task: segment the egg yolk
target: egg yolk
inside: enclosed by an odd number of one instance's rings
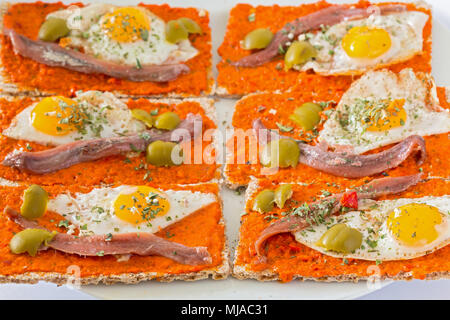
[[[122,193],[118,196],[114,202],[114,212],[117,217],[122,220],[136,225],[144,222],[151,223],[154,218],[165,215],[170,210],[170,204],[166,196],[160,190],[146,186],[137,186],[134,192]]]
[[[119,42],[126,43],[138,41],[140,39],[146,39],[148,36],[148,32],[150,29],[150,22],[148,17],[144,11],[138,8],[128,7],[115,9],[112,13],[108,13],[103,16],[101,23],[101,28],[109,37]]]
[[[347,55],[353,58],[366,58],[371,59],[379,57],[388,51],[391,46],[391,38],[389,34],[386,30],[379,28],[372,28],[365,26],[358,27],[354,27],[347,32],[342,41],[342,46]]]
[[[383,102],[383,107],[377,110],[372,114],[368,117],[361,120],[367,124],[368,124],[367,131],[376,132],[380,132],[389,130],[394,128],[399,127],[405,124],[407,117],[405,109],[404,110],[405,99],[397,99],[390,102]]]
[[[78,121],[79,115],[76,111],[75,107],[77,104],[74,100],[61,96],[56,96],[52,97],[47,97],[38,102],[31,112],[31,122],[33,127],[37,130],[46,134],[54,136],[61,136],[66,135],[75,130],[76,130],[76,122]]]
[[[396,208],[389,216],[387,222],[388,229],[395,238],[404,244],[410,246],[422,246],[430,243],[436,240],[439,234],[438,230],[440,225],[443,223],[443,218],[438,208],[424,204],[413,203]]]

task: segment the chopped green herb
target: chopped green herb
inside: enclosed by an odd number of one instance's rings
[[[144,132],[140,134],[140,137],[145,140],[148,141],[151,139],[151,135],[147,132]]]
[[[370,246],[369,247],[373,249],[377,247],[377,242],[376,240],[366,239],[366,243]]]
[[[281,132],[289,132],[293,130],[293,127],[284,126],[284,125],[278,122],[276,123]]]
[[[166,233],[166,237],[169,238],[173,237],[174,236],[176,235],[172,233],[171,235],[170,231],[167,231]]]
[[[142,66],[139,59],[137,57],[136,60],[136,68],[138,69],[142,69]]]
[[[141,38],[145,41],[149,40],[148,39],[149,33],[147,29],[141,29],[143,28],[139,29]]]
[[[57,226],[60,227],[69,228],[69,221],[67,220],[63,220],[59,221],[59,222]]]

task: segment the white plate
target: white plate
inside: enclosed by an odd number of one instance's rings
[[[99,298],[112,299],[166,299],[170,300],[183,299],[327,299],[350,299],[362,296],[390,284],[386,281],[373,286],[363,282],[357,284],[349,283],[318,283],[311,281],[303,282],[293,281],[289,283],[268,282],[264,283],[251,280],[241,281],[231,278],[220,281],[207,280],[192,282],[183,282],[161,283],[154,281],[147,282],[135,285],[91,286],[82,287],[80,291]],[[146,2],[159,4],[168,3],[174,6],[203,8],[209,11],[213,38],[214,66],[220,61],[216,51],[224,37],[229,11],[237,2],[270,5],[274,3],[281,5],[297,5],[301,3],[316,1],[282,0],[182,0],[142,0]],[[450,74],[448,58],[450,54],[450,31],[434,20],[433,41],[433,74],[439,86],[450,86]],[[222,193],[224,204],[224,213],[230,245],[232,252],[237,244],[240,214],[244,208],[243,196],[238,196],[226,188]],[[235,100],[220,99],[216,105],[221,130],[229,124],[232,116]],[[104,2],[120,5],[135,4],[142,1],[96,0],[90,2]],[[343,3],[353,2],[350,0],[334,1],[328,2]],[[29,2],[35,0],[23,0],[20,2]],[[221,124],[223,120],[227,121],[225,125]]]
[[[302,282],[294,281],[289,283],[267,282],[260,282],[252,280],[241,281],[233,278],[220,281],[206,280],[194,282],[183,282],[161,283],[153,281],[135,285],[93,286],[82,287],[82,291],[96,297],[110,299],[261,299],[349,299],[356,298],[386,286],[390,282],[384,282],[373,285],[363,282],[357,284],[349,283],[318,283],[311,281]],[[182,6],[193,6],[209,10],[213,39],[214,66],[220,61],[216,51],[224,37],[229,11],[236,3],[242,2],[256,4],[270,4],[275,2],[280,5],[298,5],[300,1],[281,0],[275,1],[239,1],[225,0],[221,1],[194,0],[181,2],[173,1],[173,5]],[[433,46],[433,64],[434,74],[438,85],[450,85],[450,74],[442,65],[448,65],[448,58],[450,54],[450,32],[438,22],[434,21]],[[232,251],[237,244],[240,214],[244,207],[243,196],[238,196],[233,192],[225,188],[222,192],[224,203],[224,213],[230,246]],[[220,99],[216,104],[219,124],[222,130],[229,126],[234,109],[235,100],[229,99]],[[164,1],[152,1],[152,3],[171,3],[170,0]],[[348,1],[329,1],[348,3]],[[435,46],[439,43],[439,51]],[[225,125],[221,122],[226,120]]]

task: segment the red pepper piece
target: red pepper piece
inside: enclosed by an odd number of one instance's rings
[[[288,246],[291,250],[296,251],[301,251],[302,249],[303,248],[299,245],[293,244],[289,244]]]
[[[343,207],[350,208],[357,210],[358,208],[358,201],[357,192],[355,191],[351,191],[353,192],[344,193],[340,201]]]

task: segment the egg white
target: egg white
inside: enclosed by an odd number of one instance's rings
[[[107,92],[103,93],[98,91],[88,91],[83,93],[79,93],[73,100],[86,106],[89,114],[94,118],[98,118],[98,125],[102,125],[102,130],[97,134],[93,131],[91,126],[86,126],[87,132],[82,134],[76,130],[66,135],[59,136],[55,136],[44,133],[34,128],[32,124],[32,111],[38,102],[34,103],[23,110],[15,117],[8,128],[4,130],[2,134],[7,137],[35,142],[44,145],[49,145],[56,146],[80,140],[86,140],[98,138],[108,138],[122,135],[142,132],[146,128],[143,123],[133,118],[131,112],[125,103],[118,99],[112,94]]]
[[[107,13],[116,8],[114,5],[99,3],[93,3],[81,8],[75,5],[72,5],[65,9],[60,10],[49,13],[46,18],[47,19],[51,17],[58,18],[66,20],[66,23],[69,29],[73,31],[87,31],[94,22],[98,21],[99,17],[100,17]]]
[[[102,20],[102,16],[115,10],[120,7],[104,4],[92,4],[85,7],[76,9],[70,8],[55,13],[51,13],[48,17],[55,16],[63,18],[67,20],[70,34],[66,37],[70,39],[70,46],[73,47],[83,48],[85,53],[92,55],[100,59],[132,66],[157,65],[184,62],[194,57],[198,54],[198,50],[193,47],[189,40],[183,40],[176,44],[169,43],[165,37],[165,21],[146,9],[141,7],[138,8],[147,15],[150,21],[150,31],[146,40],[142,39],[133,42],[123,43],[117,41],[109,37],[101,28]]]
[[[390,15],[380,15],[374,14],[365,19],[345,21],[318,32],[300,36],[301,39],[306,39],[317,49],[318,55],[316,59],[308,62],[303,65],[294,67],[295,69],[303,71],[311,69],[318,73],[327,74],[345,74],[362,73],[366,70],[385,65],[407,60],[423,51],[423,30],[429,18],[427,14],[416,11],[407,11],[407,12],[388,14]],[[355,58],[348,56],[342,46],[342,40],[350,28],[358,26],[366,26],[383,29],[389,33],[392,45],[388,51],[379,57],[371,59],[367,58]]]
[[[450,243],[450,196],[444,196],[440,197],[426,197],[414,199],[401,199],[381,201],[363,201],[360,206],[360,211],[349,212],[338,216],[327,219],[325,223],[294,233],[296,241],[327,255],[335,257],[360,259],[364,260],[375,261],[406,260],[426,255],[443,247]],[[429,244],[419,247],[412,247],[404,245],[395,239],[391,234],[387,226],[387,219],[390,213],[396,208],[411,203],[426,204],[438,208],[442,215],[444,222],[439,230],[439,235],[437,239]],[[363,242],[361,248],[350,254],[345,254],[332,251],[327,251],[325,248],[315,245],[328,228],[338,223],[345,223],[350,227],[359,230],[363,235]],[[372,248],[366,240],[373,244],[375,240],[376,245]]]
[[[420,79],[411,69],[404,69],[398,75],[388,70],[370,71],[356,81],[352,85],[342,97],[334,112],[329,117],[319,135],[318,140],[324,142],[333,147],[351,146],[354,153],[360,154],[386,145],[399,142],[411,135],[425,136],[450,132],[450,112],[439,107],[435,84],[431,77],[422,74]],[[361,99],[371,101],[405,99],[404,109],[407,115],[405,123],[401,126],[384,131],[376,132],[365,130],[360,114],[361,110]],[[344,125],[339,121],[344,117],[348,117],[348,124]],[[431,88],[427,83],[432,82]]]
[[[72,226],[71,230],[78,227],[81,235],[104,234],[113,234],[133,232],[143,232],[154,233],[186,217],[200,209],[212,203],[217,202],[216,194],[208,193],[195,192],[184,190],[165,190],[163,191],[170,203],[170,209],[165,215],[154,218],[149,223],[145,222],[138,224],[132,224],[118,218],[114,213],[114,201],[120,193],[131,193],[135,191],[137,187],[129,186],[120,186],[115,188],[95,188],[88,193],[64,194],[60,194],[48,201],[48,210],[55,212],[63,216],[70,222]]]

